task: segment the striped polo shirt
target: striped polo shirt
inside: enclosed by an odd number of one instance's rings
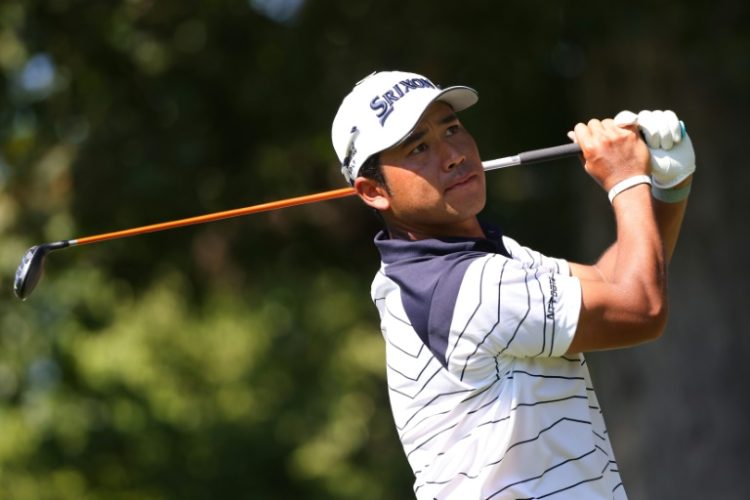
[[[518,244],[495,228],[485,227],[486,239],[447,238],[412,241],[389,239],[383,231],[374,239],[383,263],[372,284],[372,296],[380,314],[382,331],[386,344],[387,375],[390,400],[397,431],[415,476],[414,489],[417,499],[577,499],[626,498],[601,412],[583,355],[565,355],[576,329],[581,303],[581,287],[564,260],[549,258]]]

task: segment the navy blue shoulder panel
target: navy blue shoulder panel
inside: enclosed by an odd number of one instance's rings
[[[420,338],[443,365],[447,365],[446,357],[450,327],[458,293],[466,271],[472,261],[489,253],[498,253],[509,256],[502,244],[499,232],[495,233],[493,227],[493,234],[486,230],[491,239],[432,239],[416,241],[390,239],[382,232],[374,240],[386,265],[385,272],[401,289],[402,302],[406,313],[412,326]]]
[[[455,304],[460,286],[468,265],[483,254],[474,252],[437,257],[416,262],[399,262],[386,267],[386,275],[397,283],[401,290],[402,303],[412,326],[423,342],[445,367],[449,332]]]

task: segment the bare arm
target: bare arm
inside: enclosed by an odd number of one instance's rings
[[[667,265],[671,260],[679,235],[687,204],[687,199],[677,203],[666,203],[653,199],[654,214],[664,248]],[[593,265],[585,265],[577,263],[570,263],[571,273],[581,279],[611,281],[618,252],[617,241],[605,251]],[[686,187],[692,182],[692,176],[678,185],[675,189]]]
[[[623,192],[614,199],[613,206],[617,228],[617,239],[594,266],[571,265],[572,273],[580,279],[582,290],[582,303],[577,330],[568,352],[579,352],[630,346],[659,336],[666,322],[666,265],[677,238],[685,203],[670,205],[652,200],[649,185],[638,185]],[[600,122],[593,120],[588,125],[578,124],[574,132],[586,159],[585,167],[589,174],[607,190],[621,180],[636,175],[648,173],[648,149],[633,130],[617,128],[611,120]]]

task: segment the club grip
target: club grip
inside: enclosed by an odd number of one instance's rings
[[[545,148],[528,151],[519,154],[520,164],[525,165],[541,162],[554,160],[562,158],[576,156],[582,153],[579,145],[575,143],[568,144]]]

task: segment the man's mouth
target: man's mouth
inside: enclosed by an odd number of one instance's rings
[[[478,174],[471,174],[462,177],[458,179],[448,187],[445,191],[446,193],[454,189],[463,187],[467,185],[475,180]]]

